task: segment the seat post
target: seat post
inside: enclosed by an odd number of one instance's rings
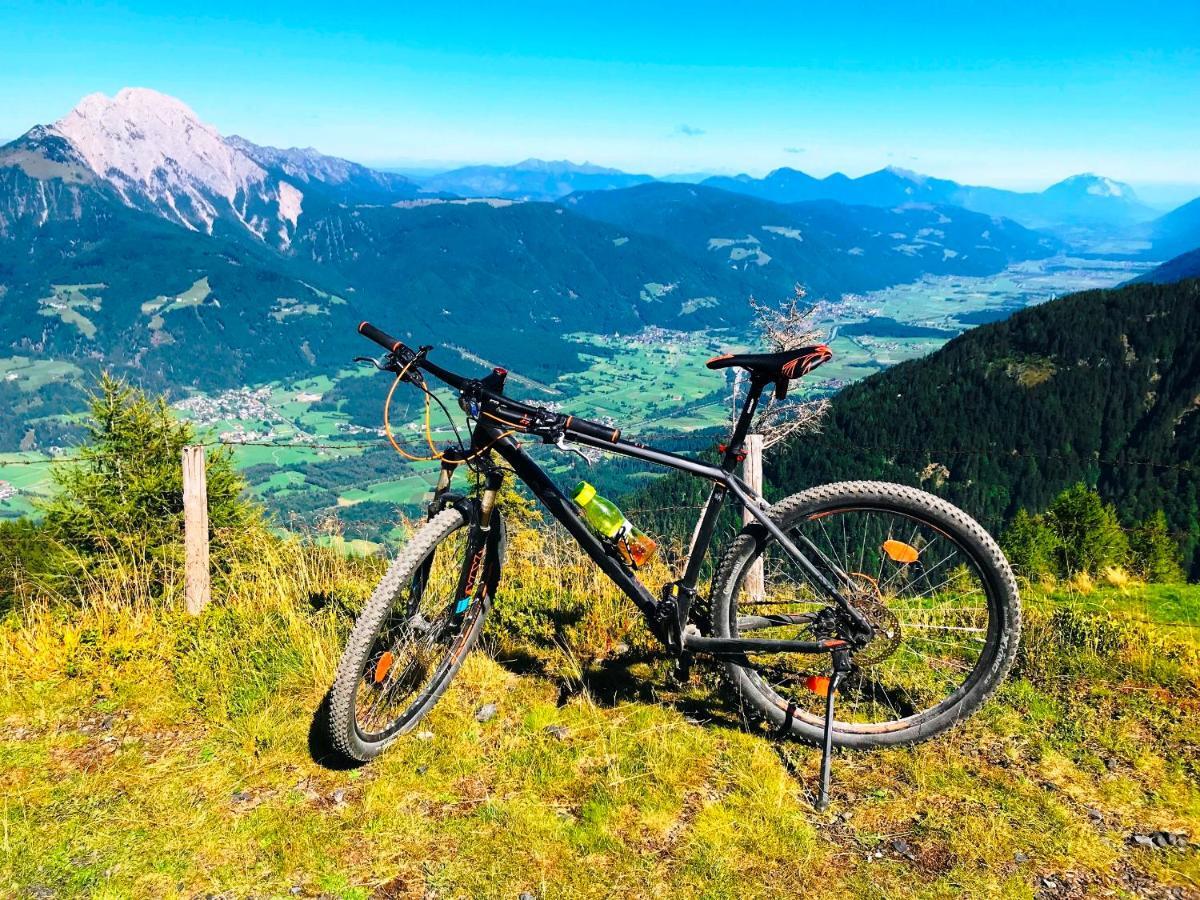
[[[725,451],[721,467],[728,472],[732,472],[736,467],[743,449],[745,438],[748,433],[766,382],[756,376],[752,376],[749,389],[747,395]]]

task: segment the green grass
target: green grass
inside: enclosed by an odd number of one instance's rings
[[[97,330],[93,321],[84,315],[84,311],[98,312],[102,305],[102,297],[99,292],[105,289],[106,285],[100,283],[90,284],[50,285],[53,293],[47,297],[39,299],[39,315],[59,319],[65,323],[72,325],[85,337],[89,339],[95,337]]]
[[[27,357],[16,356],[0,359],[0,381],[13,380],[23,392],[33,392],[50,383],[82,376],[82,371],[76,364],[63,360],[34,359]]]
[[[351,505],[365,501],[375,501],[403,505],[418,503],[432,488],[436,473],[432,471],[427,475],[414,474],[395,481],[380,482],[364,488],[356,488],[344,491],[339,495],[339,505]]]
[[[11,615],[0,627],[0,780],[4,796],[0,893],[90,897],[253,896],[538,897],[1034,897],[1043,877],[1076,879],[1080,896],[1133,896],[1137,879],[1194,893],[1200,876],[1197,851],[1131,849],[1127,835],[1162,828],[1199,838],[1200,632],[1155,624],[1194,620],[1200,587],[1159,587],[1028,594],[1027,644],[1016,673],[985,710],[950,734],[916,747],[837,758],[833,804],[826,814],[812,809],[817,753],[745,726],[708,669],[679,686],[626,606],[558,543],[521,530],[514,535],[512,575],[488,633],[490,652],[473,655],[449,693],[417,731],[368,767],[347,771],[327,769],[310,756],[309,728],[331,675],[352,611],[370,589],[379,564],[304,580],[305,589],[289,596],[294,562],[192,620],[166,609],[54,608]],[[480,724],[475,709],[496,702],[497,716]]]

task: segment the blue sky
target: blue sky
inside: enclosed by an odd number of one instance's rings
[[[224,133],[240,133],[262,144],[307,146],[370,163],[511,162],[529,156],[585,160],[656,174],[704,170],[762,172],[786,164],[821,176],[837,169],[855,175],[891,164],[974,183],[1037,188],[1075,172],[1092,171],[1132,182],[1150,193],[1200,178],[1200,2],[1186,2],[824,3],[577,3],[311,4],[303,2],[29,3],[0,0],[0,138],[60,117],[87,93],[144,85],[180,97]]]

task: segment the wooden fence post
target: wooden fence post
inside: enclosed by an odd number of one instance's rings
[[[183,447],[182,458],[184,521],[185,562],[185,591],[187,612],[196,616],[207,606],[211,599],[209,550],[209,529],[204,446]]]
[[[743,479],[749,487],[761,496],[763,492],[763,469],[762,464],[764,445],[764,437],[760,434],[748,434],[745,441],[745,449],[746,455],[743,468]],[[761,556],[750,565],[743,582],[747,603],[762,602],[765,598],[765,582],[763,562]],[[743,524],[749,524],[755,520],[748,510],[743,510]]]

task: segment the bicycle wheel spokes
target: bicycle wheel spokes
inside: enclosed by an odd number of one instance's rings
[[[463,529],[452,534],[433,549],[423,565],[396,594],[387,618],[378,633],[361,674],[355,700],[355,722],[366,737],[378,735],[392,727],[421,699],[423,689],[436,682],[438,670],[451,664],[455,641],[461,633],[462,612],[455,594],[464,563],[467,532]]]
[[[810,557],[828,578],[839,571],[849,576],[851,603],[870,620],[877,633],[870,643],[854,653],[854,670],[840,687],[839,720],[868,726],[907,719],[938,706],[963,689],[983,654],[990,627],[989,606],[981,574],[972,559],[939,529],[899,511],[865,508],[846,508],[820,512],[794,525],[793,533],[810,541],[820,552]],[[811,619],[830,604],[816,584],[772,540],[761,555],[764,587],[761,595],[750,596],[744,579],[737,596],[737,621],[752,637],[808,640],[836,635],[815,632]],[[829,661],[823,656],[776,654],[755,656],[749,661],[758,679],[797,715],[823,720]],[[770,616],[783,617],[784,624],[773,625]]]

